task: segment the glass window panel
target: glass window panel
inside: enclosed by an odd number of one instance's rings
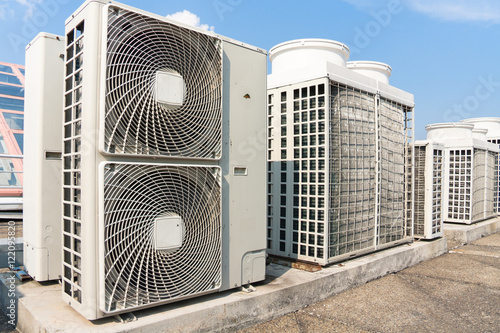
[[[21,133],[14,133],[14,136],[16,140],[21,151],[21,153],[24,153],[23,144],[23,134]]]
[[[13,71],[11,67],[6,65],[1,65],[0,63],[0,72],[13,73]]]
[[[9,113],[4,112],[3,115],[7,124],[11,129],[16,130],[23,130],[24,128],[24,115],[21,114]]]
[[[5,142],[1,133],[0,134],[0,153],[4,154],[8,153],[8,150]]]
[[[20,97],[24,97],[24,87],[14,86],[0,84],[0,94],[13,96]]]
[[[0,82],[15,84],[21,85],[21,83],[17,76],[0,73]]]
[[[17,174],[11,159],[1,158],[0,159],[0,186],[17,186],[15,187],[21,186],[21,184],[17,176]]]
[[[12,99],[13,98],[0,97],[0,109],[3,109],[17,111],[24,111],[24,100]]]

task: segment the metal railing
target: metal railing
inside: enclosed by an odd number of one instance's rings
[[[22,177],[23,173],[22,168],[22,161],[23,157],[22,155],[0,154],[0,195],[2,190],[9,189],[13,189],[22,190]]]

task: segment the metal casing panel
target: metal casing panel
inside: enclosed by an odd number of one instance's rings
[[[414,234],[416,238],[431,239],[443,236],[443,206],[444,170],[444,145],[433,142],[420,141],[415,144],[415,185],[414,189],[415,211],[415,215]]]
[[[410,107],[414,107],[414,96],[409,93],[388,84],[379,81],[334,63],[326,62],[324,64],[311,66],[306,65],[299,71],[293,69],[288,71],[268,75],[268,85],[270,89],[288,85],[290,84],[303,82],[327,76],[333,81],[337,82],[371,93],[378,93],[383,97]]]
[[[26,48],[26,87],[25,110],[25,130],[27,134],[25,138],[24,167],[24,204],[23,216],[24,260],[25,270],[37,281],[55,280],[61,278],[61,194],[60,189],[61,175],[62,100],[64,63],[61,57],[64,53],[64,38],[52,34],[40,33],[35,38]]]
[[[327,111],[330,107],[329,81],[327,76],[307,81],[286,85],[268,90],[268,190],[268,221],[267,240],[268,254],[314,262],[325,266],[328,262],[328,242],[319,239],[328,240],[329,227],[325,220],[330,207],[329,197],[330,189],[328,185],[330,180],[328,151],[330,150],[330,140],[328,140],[328,125],[331,114]],[[317,201],[314,205],[309,206],[311,198]],[[309,94],[305,97],[300,92],[305,91]],[[311,157],[311,150],[317,155]],[[298,91],[301,97],[294,95]],[[316,192],[310,195],[313,188]],[[312,126],[317,128],[312,132]],[[309,177],[303,178],[304,173]],[[311,178],[312,173],[316,179]],[[311,88],[315,91],[312,95]],[[325,128],[320,131],[320,126]]]
[[[77,201],[71,195],[69,199],[63,198],[63,224],[69,223],[71,227],[63,232],[63,300],[88,319],[96,319],[102,316],[98,308],[98,268],[99,264],[98,229],[98,179],[97,166],[103,159],[97,151],[99,134],[98,121],[100,82],[101,48],[102,36],[102,6],[100,2],[88,1],[82,10],[72,16],[72,19],[67,22],[65,30],[68,50],[73,47],[74,51],[71,57],[66,52],[66,80],[73,80],[73,85],[65,88],[65,126],[71,127],[78,123],[81,127],[79,134],[72,132],[63,138],[64,149],[63,160],[68,162],[63,165],[63,192],[80,190],[80,197]],[[75,34],[83,24],[84,32],[72,42],[68,40],[68,35]],[[82,65],[80,69],[75,67],[75,60],[81,57]],[[81,51],[75,50],[79,39],[84,43]],[[77,82],[76,75],[79,71],[85,80]],[[81,90],[80,99],[74,96],[77,90]],[[75,149],[76,142],[80,145],[80,149]],[[75,164],[78,158],[79,164]]]
[[[222,290],[265,279],[265,228],[266,218],[265,213],[266,197],[265,193],[266,185],[266,119],[265,115],[266,105],[266,74],[267,58],[264,52],[255,51],[234,43],[225,41],[223,47],[224,55],[224,81],[223,152],[221,164],[223,172],[223,280]],[[247,253],[259,254],[253,261],[259,271],[257,280],[242,279],[242,273],[245,269],[244,258]],[[253,266],[254,263],[246,263]]]
[[[425,200],[426,210],[426,217],[424,237],[427,239],[442,237],[444,233],[443,228],[443,212],[442,208],[443,192],[443,188],[444,148],[442,145],[436,143],[432,143],[427,146],[426,156],[426,175],[425,179],[426,187],[426,196]]]

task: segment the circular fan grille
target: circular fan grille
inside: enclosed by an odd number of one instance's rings
[[[108,19],[105,130],[105,150],[110,153],[138,154],[196,158],[218,158],[221,152],[222,104],[222,55],[220,40],[210,36],[136,13],[121,9],[109,11]],[[180,107],[157,102],[156,95],[157,75],[159,73],[178,73],[183,81],[184,94]]]
[[[128,164],[108,164],[104,175],[104,215],[105,313],[184,297],[218,289],[221,282],[221,193],[219,169],[212,167],[186,167]],[[184,223],[184,234],[182,244],[176,251],[166,251],[156,250],[154,244],[155,221],[157,217],[178,215]]]

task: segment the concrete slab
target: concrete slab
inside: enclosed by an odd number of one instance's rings
[[[448,248],[451,249],[455,248],[464,244],[467,244],[474,241],[486,236],[493,234],[500,230],[500,218],[493,218],[481,222],[469,225],[462,224],[444,223],[443,231],[445,236],[448,240]]]
[[[418,276],[440,279],[445,279],[449,281],[453,281],[470,284],[482,285],[487,288],[496,289],[500,292],[500,259],[488,256],[488,250],[481,251],[477,250],[473,253],[463,250],[464,246],[458,249],[450,251],[449,254],[453,254],[453,256],[445,257],[441,257],[427,261],[406,270],[402,273]]]
[[[330,332],[341,331],[382,332],[493,332],[492,328],[499,322],[498,315],[498,304],[491,301],[500,295],[498,288],[492,291],[488,287],[466,283],[398,273],[369,283],[300,310],[295,313],[297,322],[301,332]],[[269,330],[265,332],[280,332]],[[472,309],[471,304],[476,305]]]
[[[19,301],[19,314],[18,329],[23,332],[164,332],[167,327],[169,332],[206,332],[236,330],[270,320],[302,308],[310,304],[321,301],[331,296],[391,273],[397,272],[423,261],[439,256],[448,250],[445,238],[432,241],[423,241],[385,250],[331,266],[317,272],[307,272],[273,264],[268,266],[266,281],[255,286],[257,291],[250,293],[234,290],[135,312],[138,321],[122,324],[111,318],[89,322],[61,300],[61,290],[59,284],[43,285],[33,281],[18,287],[22,296]]]
[[[489,257],[497,259],[497,260],[493,260],[499,262],[498,259],[500,258],[500,247],[488,247],[486,252],[485,250],[485,246],[474,245],[473,243],[470,244],[463,247],[452,250],[450,250],[451,253],[468,254],[473,255],[477,255]]]
[[[482,238],[475,241],[471,242],[472,245],[485,246],[493,246],[499,248],[500,246],[500,233],[496,233],[487,237]]]
[[[407,269],[378,279],[310,305],[297,311],[264,323],[243,329],[237,333],[248,333],[315,332],[448,332],[459,333],[482,332],[498,332],[500,325],[500,260],[491,257],[490,252],[500,250],[499,233],[440,256],[420,263]],[[474,248],[473,253],[465,248]]]

